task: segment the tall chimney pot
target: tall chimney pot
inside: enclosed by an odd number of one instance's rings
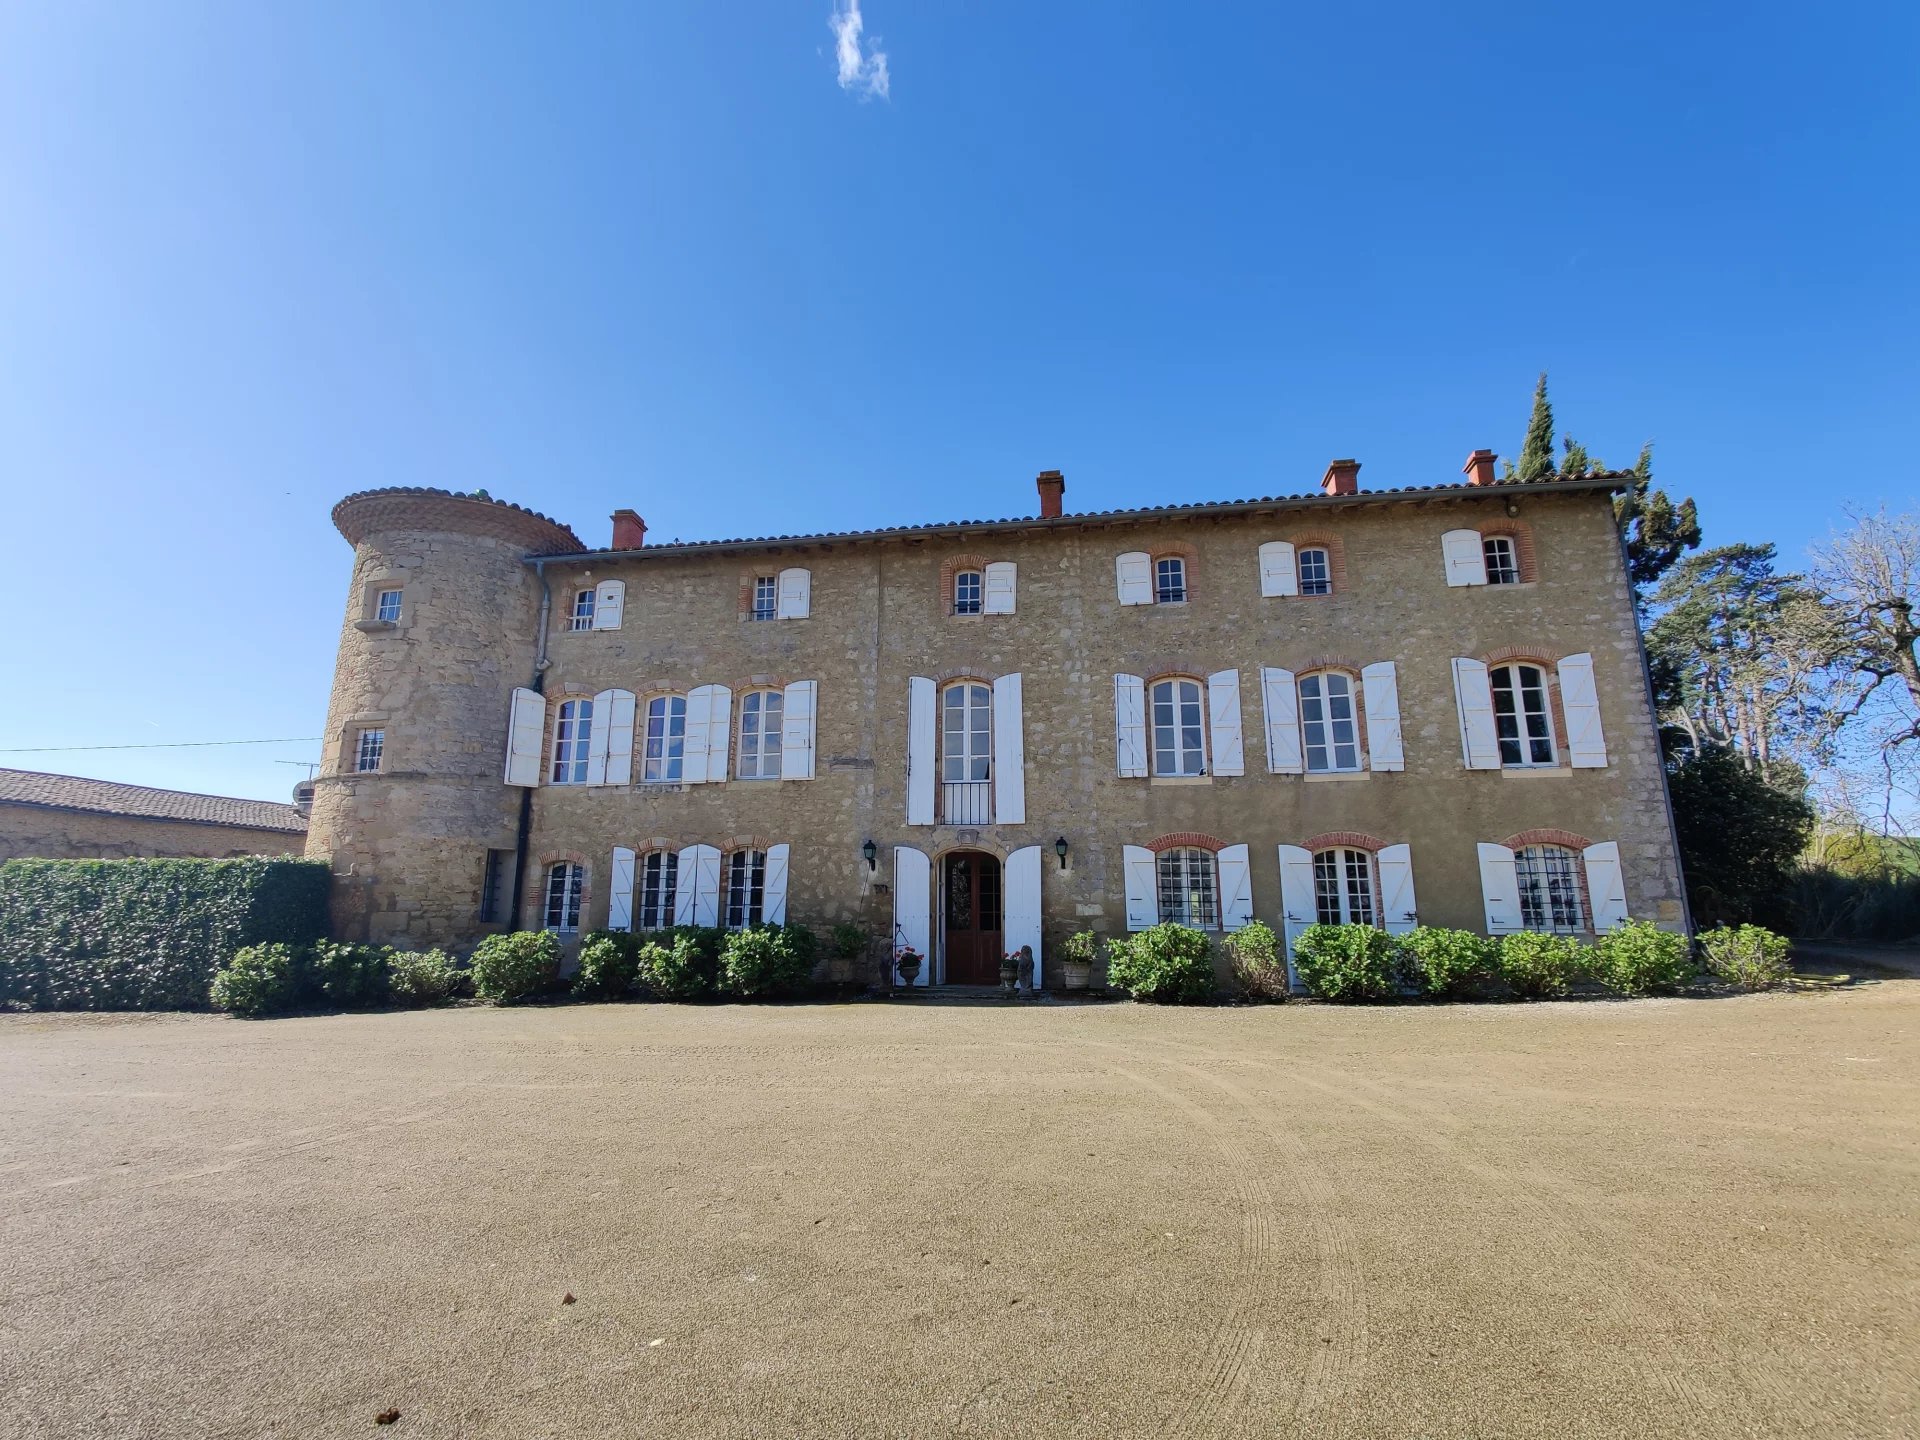
[[[1475,486],[1490,486],[1495,484],[1495,452],[1489,449],[1477,449],[1470,454],[1462,471],[1469,476],[1468,484]]]
[[[1059,518],[1063,512],[1063,497],[1065,485],[1063,474],[1058,469],[1039,472],[1036,481],[1040,504],[1040,517],[1045,518]]]
[[[610,549],[620,550],[643,548],[647,526],[643,519],[632,509],[619,509],[612,514],[613,532]]]
[[[1358,493],[1358,473],[1361,467],[1360,462],[1353,459],[1337,459],[1330,462],[1321,484],[1324,492],[1329,495],[1348,495]]]

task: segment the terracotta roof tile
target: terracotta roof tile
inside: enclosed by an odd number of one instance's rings
[[[126,816],[302,833],[307,829],[307,820],[292,804],[184,792],[71,776],[0,768],[0,802]]]

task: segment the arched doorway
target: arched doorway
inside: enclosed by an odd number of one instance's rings
[[[997,985],[1003,946],[1004,912],[1001,862],[995,857],[980,851],[960,851],[947,854],[941,862],[941,926],[945,983],[959,985]]]

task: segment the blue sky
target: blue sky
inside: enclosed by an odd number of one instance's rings
[[[1773,539],[1793,562],[1852,502],[1911,504],[1916,403],[1920,11],[1905,5],[1086,5],[865,0],[858,64],[842,87],[830,0],[689,5],[61,4],[0,7],[0,484],[8,541],[0,579],[0,749],[319,735],[350,560],[326,515],[341,493],[394,483],[490,490],[606,538],[611,509],[632,505],[661,540],[1032,513],[1036,470],[1063,468],[1069,509],[1302,491],[1335,455],[1361,458],[1363,486],[1446,482],[1476,445],[1516,453],[1536,372],[1549,369],[1560,425],[1614,464],[1655,440],[1660,483],[1698,498],[1710,541]],[[3,764],[266,797],[283,796],[314,744],[0,755]]]

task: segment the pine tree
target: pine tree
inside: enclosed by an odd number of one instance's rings
[[[1697,549],[1702,541],[1695,502],[1687,497],[1676,504],[1662,491],[1652,489],[1651,444],[1644,447],[1633,469],[1631,487],[1614,499],[1615,516],[1626,538],[1630,577],[1636,585],[1651,585],[1679,561],[1685,551]]]
[[[1543,371],[1537,383],[1530,420],[1514,477],[1521,482],[1552,479],[1556,473],[1553,451],[1553,426],[1552,411],[1547,391],[1547,376]]]

